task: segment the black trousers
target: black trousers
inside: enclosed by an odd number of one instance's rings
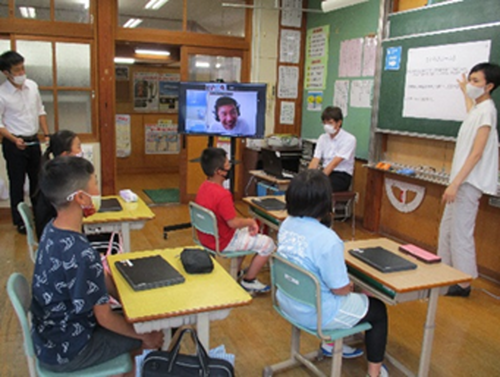
[[[383,361],[387,342],[388,324],[387,310],[385,304],[377,298],[368,297],[369,301],[368,312],[358,323],[370,323],[372,327],[370,330],[365,332],[365,343],[368,362],[379,363]]]
[[[332,187],[332,192],[338,192],[349,191],[350,185],[351,187],[352,176],[346,172],[342,172],[332,171],[330,175],[329,176],[330,183]]]
[[[18,203],[22,202],[24,198],[24,193],[23,189],[25,181],[26,174],[28,175],[30,184],[30,197],[33,199],[38,186],[38,181],[41,159],[41,149],[39,144],[28,146],[23,150],[18,149],[16,145],[4,137],[2,143],[4,157],[6,161],[6,165],[9,182],[10,204],[11,208],[12,218],[14,225],[21,225],[23,222],[21,217],[17,210]]]

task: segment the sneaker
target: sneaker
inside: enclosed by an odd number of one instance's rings
[[[242,279],[240,283],[241,285],[246,291],[254,293],[264,293],[270,291],[270,287],[271,286],[262,284],[259,280],[255,278],[251,281],[247,281],[243,279]]]
[[[457,285],[453,285],[452,287],[451,285],[446,295],[446,296],[465,297],[469,297],[469,296],[471,292],[471,287],[469,286],[466,288],[462,288],[461,286]]]
[[[26,232],[26,228],[24,224],[20,224],[18,225],[17,226],[17,231],[19,234],[26,235],[27,231]]]
[[[343,344],[342,357],[345,359],[349,359],[359,357],[363,355],[363,350],[359,348],[354,348],[347,345]],[[324,356],[331,357],[333,352],[334,342],[331,342],[327,343],[323,342],[321,345],[321,352],[322,350]]]

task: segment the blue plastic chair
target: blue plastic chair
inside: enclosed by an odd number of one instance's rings
[[[38,242],[36,241],[34,220],[34,216],[33,212],[29,206],[24,202],[20,202],[17,207],[18,211],[20,214],[25,226],[26,230],[27,241],[29,254],[32,261],[35,262],[36,258],[36,251],[38,248]]]
[[[126,373],[132,369],[132,361],[130,355],[126,353],[104,363],[82,370],[70,373],[56,373],[48,371],[40,366],[35,356],[33,344],[30,332],[29,317],[29,308],[31,300],[30,288],[26,279],[21,273],[13,273],[9,278],[7,285],[7,291],[21,326],[24,340],[24,348],[27,359],[29,374],[32,377],[95,377],[103,377]]]
[[[300,354],[300,332],[304,331],[321,339],[328,342],[335,341],[332,360],[331,372],[330,376],[335,377],[341,376],[343,338],[371,329],[371,325],[367,322],[357,325],[349,329],[337,330],[322,330],[321,292],[319,281],[315,275],[277,254],[272,254],[271,259],[271,274],[273,307],[282,317],[292,324],[291,352],[290,359],[264,368],[263,373],[264,377],[272,376],[274,372],[278,372],[302,364],[318,376],[325,376],[310,360],[316,357],[321,358],[322,354],[320,350],[304,355]],[[277,290],[291,298],[314,308],[317,313],[317,330],[306,328],[297,323],[283,312],[276,297]]]
[[[223,258],[231,258],[230,271],[230,275],[237,281],[238,269],[238,258],[248,255],[255,254],[255,252],[251,250],[232,252],[226,252],[222,253],[219,249],[219,239],[217,223],[215,215],[212,211],[205,208],[191,201],[189,204],[190,217],[192,226],[193,239],[196,244],[202,247],[214,256],[220,256]],[[213,250],[201,244],[198,237],[197,230],[203,233],[211,235],[215,238],[216,249]]]

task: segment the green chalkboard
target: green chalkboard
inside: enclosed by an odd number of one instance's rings
[[[491,40],[490,61],[500,64],[500,0],[466,0],[438,6],[423,10],[404,13],[400,15],[392,15],[390,22],[390,38],[382,44],[385,62],[388,47],[402,47],[400,70],[386,70],[384,62],[381,78],[378,119],[377,128],[381,130],[408,132],[430,135],[456,137],[461,122],[441,120],[403,117],[403,102],[405,91],[406,70],[408,59],[408,51],[412,48],[436,46],[486,40]],[[498,109],[500,109],[500,88],[492,95]],[[457,29],[453,32],[445,32],[451,29]]]

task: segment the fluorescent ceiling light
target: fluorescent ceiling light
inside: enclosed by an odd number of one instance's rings
[[[160,8],[166,3],[170,0],[150,0],[144,7],[144,9],[151,9],[156,10]]]
[[[132,58],[116,57],[115,56],[114,61],[115,63],[120,64],[133,64],[135,63],[135,59]]]
[[[215,68],[220,69],[221,67],[221,63],[216,63]]]
[[[125,28],[134,28],[138,26],[143,20],[141,19],[131,18],[122,26]]]
[[[34,7],[19,7],[20,12],[23,18],[32,18],[32,19],[36,18],[36,11]]]
[[[321,2],[321,7],[324,13],[336,10],[354,5],[366,2],[369,0],[325,0]]]
[[[139,49],[135,49],[135,53],[137,54],[148,55],[169,56],[170,56],[170,52],[169,51],[159,50],[155,50]]]
[[[199,61],[195,63],[195,66],[198,68],[208,68],[210,67],[210,63],[208,62]]]

